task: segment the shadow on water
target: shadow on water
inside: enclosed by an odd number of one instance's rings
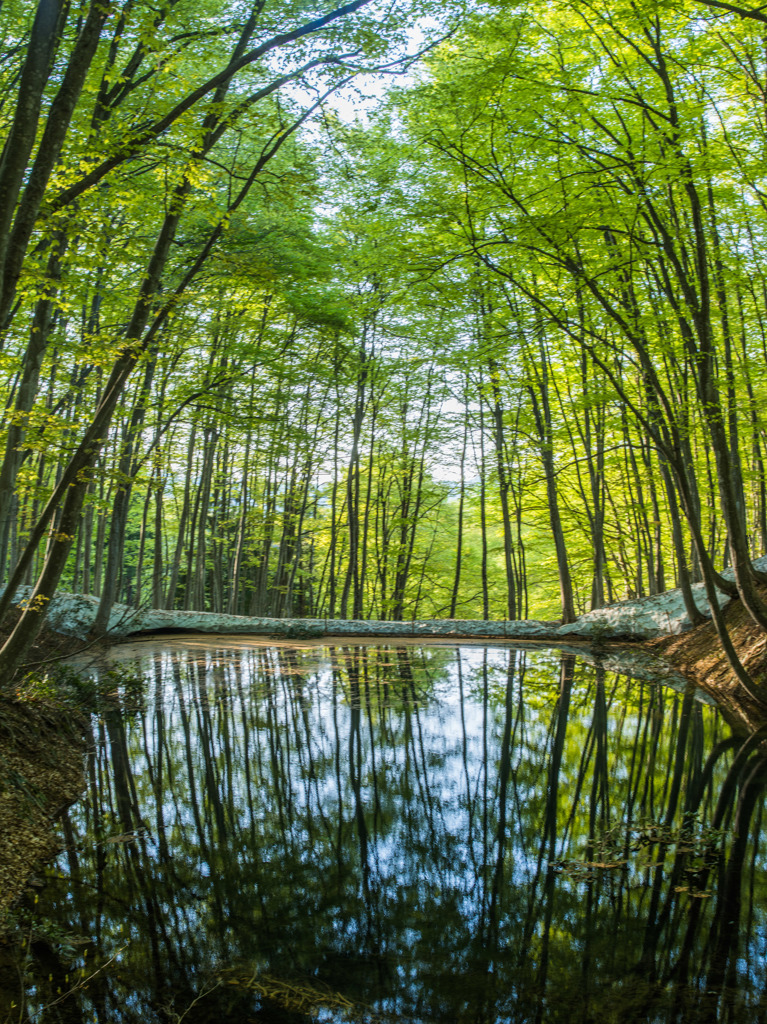
[[[86,799],[65,818],[66,849],[31,914],[21,983],[5,987],[0,1019],[51,1022],[412,1022],[734,1022],[762,1021],[767,1013],[764,964],[766,911],[761,805],[767,774],[761,734],[739,741],[691,688],[682,694],[587,665],[570,654],[510,649],[346,646],[302,649],[155,642],[137,654],[150,690],[147,713],[95,720]]]

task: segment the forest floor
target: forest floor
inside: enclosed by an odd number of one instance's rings
[[[83,754],[85,750],[86,722],[76,709],[62,704],[53,693],[28,682],[0,690],[0,937],[9,923],[8,912],[24,890],[34,882],[34,870],[57,854],[59,847],[52,824],[64,809],[79,798],[84,788]],[[31,672],[79,653],[88,646],[81,640],[45,629],[30,651],[26,670]],[[0,629],[0,644],[5,641],[17,615],[11,614]]]
[[[767,722],[767,709],[751,698],[734,676],[717,636],[713,623],[709,622],[685,632],[643,642],[643,647],[666,661],[715,699],[732,728],[739,732],[752,732]],[[723,609],[726,623],[736,651],[746,670],[757,686],[767,688],[767,635],[756,627],[739,600],[733,600]],[[767,587],[762,592],[762,597],[767,599]]]

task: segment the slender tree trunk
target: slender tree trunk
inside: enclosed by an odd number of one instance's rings
[[[479,419],[480,445],[480,519],[481,541],[481,577],[483,620],[489,621],[489,597],[488,564],[487,511],[486,504],[486,493],[487,489],[485,445],[484,414],[484,403],[480,401]]]
[[[152,570],[152,608],[159,609],[165,607],[163,591],[164,563],[164,525],[163,504],[165,481],[162,475],[160,465],[155,465],[151,491],[154,503],[154,528]]]
[[[58,522],[51,534],[47,556],[36,585],[19,621],[23,626],[14,628],[0,653],[5,678],[12,678],[20,666],[29,648],[37,638],[44,621],[50,596],[54,593],[64,569],[80,518],[83,498],[89,484],[89,478],[83,477],[68,490]]]
[[[13,415],[9,417],[4,456],[0,468],[0,575],[4,575],[5,569],[10,525],[12,520],[11,507],[14,500],[17,477],[26,454],[24,446],[28,420],[36,398],[45,354],[56,324],[55,299],[61,274],[61,259],[67,246],[66,237],[60,233],[56,238],[48,263],[46,276],[49,282],[46,296],[37,302],[33,314],[29,340],[22,362],[22,375],[16,393]]]
[[[195,448],[197,433],[197,425],[193,424],[190,432],[186,458],[186,469],[184,481],[184,489],[181,514],[179,519],[175,549],[170,571],[165,607],[172,609],[176,607],[176,592],[178,587],[181,561],[183,553],[187,522],[189,517]]]
[[[462,446],[459,467],[459,501],[456,532],[456,545],[455,568],[451,593],[449,618],[455,619],[460,588],[462,568],[465,496],[466,489],[465,478],[465,463],[468,441],[468,430],[469,422],[467,409],[464,415],[464,425]],[[465,403],[468,399],[468,386],[464,396]]]
[[[359,452],[363,422],[367,404],[368,357],[364,347],[364,339],[359,355],[360,364],[357,379],[357,387],[352,425],[351,450],[347,472],[346,500],[348,531],[348,555],[347,568],[340,603],[340,613],[342,620],[348,617],[349,595],[357,593],[359,586],[359,560],[360,526],[359,517],[360,477]]]
[[[328,609],[327,614],[330,619],[335,618],[336,612],[337,578],[337,554],[339,527],[338,496],[340,423],[341,417],[340,395],[337,389],[336,394],[336,410],[334,426],[333,457],[333,479],[331,493],[331,504],[330,508],[331,532],[330,544],[328,556],[329,568],[328,591]]]
[[[240,579],[245,548],[249,498],[249,474],[250,468],[249,461],[252,436],[252,432],[249,426],[247,433],[245,445],[245,454],[240,485],[240,513],[237,525],[234,557],[231,575],[227,608],[228,614],[237,614],[239,605]]]
[[[538,358],[535,368],[536,387],[529,387],[528,392],[530,396],[539,440],[539,450],[546,487],[549,522],[556,554],[560,592],[560,601],[563,623],[573,622],[576,617],[571,576],[560,510],[554,459],[553,425],[549,392],[549,353],[544,343],[542,323],[537,325],[539,335]]]
[[[150,484],[144,498],[139,540],[139,548],[136,566],[135,582],[134,607],[141,608],[143,568],[147,543],[147,528],[149,517],[149,511],[152,500],[152,489]]]
[[[138,468],[136,449],[140,432],[144,423],[147,403],[156,367],[156,352],[150,358],[146,365],[143,379],[138,391],[131,414],[123,429],[122,448],[118,463],[115,497],[110,518],[110,528],[104,582],[96,615],[92,629],[97,636],[107,630],[113,604],[118,599],[123,580],[126,532],[133,488],[133,481]]]
[[[517,600],[513,562],[513,535],[510,512],[509,497],[510,484],[508,479],[509,469],[507,462],[505,429],[503,409],[500,400],[500,394],[496,380],[491,380],[493,402],[491,409],[494,427],[493,435],[495,448],[504,537],[504,557],[507,591],[507,618],[514,621],[517,617]]]

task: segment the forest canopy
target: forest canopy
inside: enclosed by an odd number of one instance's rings
[[[372,619],[573,617],[613,601],[681,587],[694,622],[691,584],[704,581],[722,644],[729,642],[714,596],[716,586],[741,599],[758,629],[767,629],[767,610],[752,559],[767,552],[765,393],[767,368],[765,14],[756,8],[689,0],[523,3],[234,2],[230,0],[41,0],[3,4],[0,74],[0,380],[5,406],[0,468],[0,566],[4,613],[20,583],[35,587],[22,622],[0,655],[6,671],[18,665],[57,587],[99,597],[102,630],[114,602],[267,616]]]

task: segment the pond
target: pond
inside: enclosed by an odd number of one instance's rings
[[[626,676],[560,651],[503,646],[278,644],[236,638],[155,640],[115,649],[123,668],[134,665],[147,680],[145,708],[95,719],[86,797],[65,816],[66,848],[37,899],[27,1007],[35,1021],[158,1022],[465,1022],[495,1024],[503,1022],[758,1021],[767,1013],[764,965],[767,917],[762,801],[764,764],[754,745],[744,750],[714,708],[696,693]]]

